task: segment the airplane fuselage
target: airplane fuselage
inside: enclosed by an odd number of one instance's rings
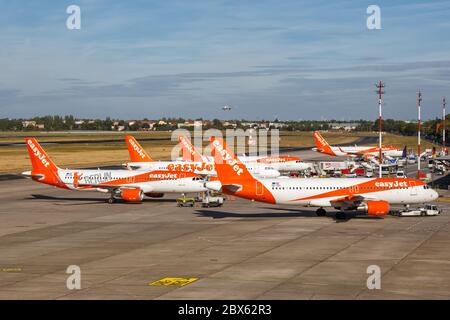
[[[132,169],[147,170],[163,170],[176,171],[191,172],[202,175],[216,176],[215,166],[213,162],[198,162],[176,161],[155,161],[151,162],[129,162],[124,165]],[[264,164],[245,164],[250,173],[255,176],[260,177],[272,178],[279,177],[280,175],[279,171],[275,169],[271,166]]]
[[[277,204],[298,204],[304,206],[314,206],[318,207],[327,206],[331,206],[330,201],[338,199],[347,196],[357,195],[369,200],[381,200],[386,201],[391,204],[407,204],[422,203],[436,199],[436,192],[425,185],[418,185],[413,179],[391,179],[387,178],[382,180],[367,178],[313,178],[311,179],[280,179],[276,180],[262,179],[261,182],[273,195]]]
[[[422,203],[435,200],[439,196],[436,192],[421,182],[413,179],[385,178],[309,178],[305,179],[263,179],[255,180],[243,184],[239,191],[240,182],[237,180],[233,185],[235,189],[231,193],[228,189],[227,185],[223,186],[219,185],[219,182],[207,182],[207,187],[214,189],[220,188],[225,193],[233,194],[247,199],[278,204],[283,204],[304,206],[325,207],[333,206],[332,201],[347,197],[362,197],[364,201],[377,200],[387,201],[390,204],[409,204]],[[248,183],[254,184],[254,186],[248,185]]]
[[[368,155],[377,156],[379,155],[379,147],[361,146],[348,146],[340,147],[332,146],[331,149],[335,156],[348,156],[355,157]],[[382,155],[395,158],[397,157],[401,157],[404,151],[396,149],[383,147],[382,150]]]
[[[103,185],[107,186],[130,187],[140,188],[145,193],[194,193],[206,191],[203,180],[195,174],[183,172],[175,172],[159,170],[148,171],[132,170],[95,170],[73,169],[58,169],[57,174],[61,183],[55,186],[75,190],[90,190],[103,191],[101,187]],[[46,183],[45,179],[33,178],[36,181]]]

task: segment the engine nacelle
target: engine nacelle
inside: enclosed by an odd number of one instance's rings
[[[157,193],[153,192],[149,192],[144,194],[146,195],[146,196],[154,198],[160,198],[164,197],[164,193]]]
[[[375,200],[371,201],[367,201],[365,205],[364,205],[362,209],[366,211],[368,215],[379,216],[386,215],[389,213],[390,207],[388,202],[387,201],[379,200]]]
[[[205,187],[210,190],[217,191],[215,192],[220,192],[222,187],[222,185],[220,181],[219,180],[216,180],[212,181],[208,181],[205,183]]]
[[[144,195],[143,191],[139,188],[132,188],[128,189],[122,189],[121,192],[121,197],[123,201],[130,202],[142,202]]]

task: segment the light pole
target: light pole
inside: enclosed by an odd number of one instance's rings
[[[386,92],[382,89],[386,86],[382,83],[381,79],[378,84],[376,84],[377,89],[376,92],[378,93],[379,117],[379,178],[382,178],[382,160],[383,162],[382,155],[382,95]]]
[[[418,100],[417,98],[418,104],[418,177],[420,177],[421,163],[421,139],[421,106],[422,96],[420,91],[419,89],[418,96]]]
[[[443,138],[442,136],[443,152],[445,156],[446,154],[446,130],[445,126],[446,108],[446,99],[444,96],[442,102],[443,108],[442,119],[443,125]]]

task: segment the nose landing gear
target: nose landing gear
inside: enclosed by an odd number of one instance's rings
[[[325,216],[326,216],[326,210],[321,207],[322,208],[317,209],[316,211],[316,215],[320,217]]]
[[[112,191],[111,189],[110,196],[107,201],[110,204],[112,204],[116,202],[117,201],[116,196],[115,198],[116,193],[113,189]]]
[[[337,212],[336,215],[336,219],[340,220],[344,220],[347,219],[347,216],[345,212]]]

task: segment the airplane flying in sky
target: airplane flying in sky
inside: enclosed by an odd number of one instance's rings
[[[21,173],[26,177],[30,178],[35,181],[57,187],[72,190],[80,190],[99,191],[105,193],[110,193],[109,203],[113,203],[117,199],[121,199],[126,202],[141,202],[145,196],[154,197],[162,197],[164,193],[196,193],[206,191],[203,179],[195,173],[182,171],[178,172],[173,172],[166,170],[137,171],[124,169],[112,170],[62,169],[57,167],[39,144],[35,138],[27,138],[25,139],[32,166],[32,170]]]
[[[326,213],[324,207],[332,207],[342,211],[337,214],[337,218],[345,218],[345,211],[355,210],[362,210],[369,215],[380,216],[388,214],[391,203],[404,205],[432,201],[438,198],[437,192],[431,189],[423,181],[406,178],[287,178],[259,179],[250,175],[243,164],[223,142],[221,138],[211,138],[211,146],[217,171],[218,181],[209,181],[205,184],[208,189],[217,191],[251,200],[274,204],[283,204],[318,207],[316,214],[323,217]]]
[[[244,155],[238,157],[247,167],[253,164],[260,164],[269,165],[278,171],[284,172],[288,172],[303,171],[308,169],[312,167],[312,164],[306,163],[301,161],[300,157],[290,156],[285,156],[281,155],[277,156],[248,156]],[[187,138],[184,136],[179,136],[179,142],[182,149],[183,160],[188,161],[198,161],[214,163],[214,158],[200,154]]]
[[[314,136],[316,147],[311,150],[333,156],[348,156],[352,157],[375,156],[379,156],[379,147],[369,146],[345,146],[341,147],[337,146],[330,146],[326,140],[322,136],[317,130],[313,134]],[[402,157],[404,154],[404,150],[391,146],[382,146],[382,154],[387,157],[396,158]]]
[[[212,176],[216,176],[216,170],[215,172],[214,162],[210,161],[203,161],[203,158],[195,156],[194,161],[190,160],[186,161],[154,161],[136,140],[133,136],[127,135],[125,139],[130,156],[131,162],[123,164],[130,169],[147,170],[158,170],[181,171],[191,172],[202,175]],[[253,175],[261,177],[279,177],[281,173],[270,165],[262,163],[253,163],[251,164],[247,164],[247,168],[250,172]],[[184,144],[180,141],[182,148],[184,148]]]

